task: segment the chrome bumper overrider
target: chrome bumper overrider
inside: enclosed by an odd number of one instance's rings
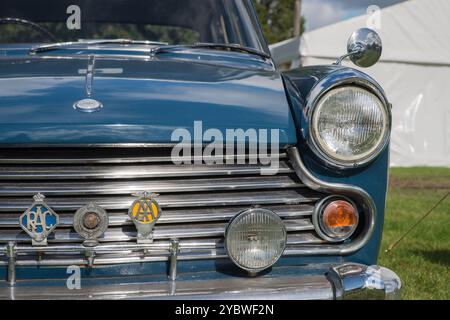
[[[390,270],[382,267],[350,263],[330,268],[326,275],[294,276],[279,276],[271,278],[261,277],[187,281],[173,281],[146,283],[121,284],[84,286],[78,290],[71,290],[61,286],[50,286],[46,287],[20,284],[14,287],[0,287],[0,299],[157,299],[225,299],[236,300],[243,299],[247,300],[258,299],[300,299],[396,299],[400,298],[401,282],[398,276]]]

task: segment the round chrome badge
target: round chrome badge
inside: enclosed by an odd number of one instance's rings
[[[107,212],[99,206],[91,203],[81,208],[75,213],[74,218],[74,228],[79,235],[86,240],[84,245],[95,245],[98,243],[97,238],[101,237],[108,228],[109,220]]]
[[[98,111],[102,109],[103,107],[102,103],[94,99],[83,99],[81,100],[76,102],[73,107],[77,110],[83,112],[90,113]]]

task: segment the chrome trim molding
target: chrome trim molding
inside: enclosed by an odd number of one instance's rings
[[[140,143],[135,143],[35,143],[37,144],[29,143],[0,143],[0,148],[56,148],[94,148],[133,148],[160,148],[169,149],[175,146],[183,147],[183,143]],[[186,144],[185,146],[190,147],[190,144]],[[203,146],[207,146],[206,142]],[[237,147],[240,144],[236,144]]]
[[[242,205],[248,206],[270,204],[292,204],[311,203],[320,199],[320,194],[308,191],[305,191],[301,194],[293,190],[288,189],[284,191],[270,191],[262,190],[258,192],[251,191],[247,192],[212,193],[196,194],[192,195],[188,194],[172,195],[161,195],[159,203],[164,209],[171,208],[197,207],[198,208],[211,206]],[[82,198],[62,198],[56,199],[48,197],[48,202],[51,207],[58,212],[69,211],[76,211],[87,203],[100,203],[105,210],[122,210],[129,207],[135,198],[130,197],[118,196],[114,198],[106,197],[91,197]],[[26,210],[30,204],[26,199],[8,198],[3,198],[0,207],[0,212],[9,212],[13,210]]]
[[[340,69],[331,73],[319,81],[311,90],[306,99],[307,102],[305,107],[306,115],[309,125],[312,125],[312,119],[315,108],[318,102],[326,93],[335,88],[346,85],[357,85],[369,91],[377,96],[383,104],[388,116],[388,133],[385,139],[378,149],[376,153],[366,159],[362,162],[344,163],[330,157],[324,152],[320,148],[314,138],[311,129],[307,130],[307,134],[305,138],[311,150],[317,157],[328,165],[335,168],[341,169],[346,169],[365,165],[373,161],[387,146],[390,139],[392,124],[392,117],[391,106],[382,87],[373,79],[364,73],[354,69],[347,68]]]
[[[349,263],[331,268],[327,276],[329,280],[333,283],[335,290],[335,299],[356,300],[397,300],[401,298],[401,294],[402,284],[400,278],[392,271],[386,268],[378,266],[369,266],[353,263]]]
[[[275,299],[333,299],[333,286],[324,276],[296,277],[256,278],[233,278],[187,281],[144,282],[129,284],[84,286],[79,290],[70,290],[63,286],[51,286],[47,287],[35,286],[19,286],[8,288],[0,288],[0,299],[44,299],[49,300],[68,299],[72,300],[131,299],[147,300],[152,299],[183,299],[187,300],[196,299],[246,300],[263,300],[268,298]]]
[[[255,174],[260,174],[263,166],[253,165],[238,166],[230,165],[218,165],[214,166],[194,165],[189,166],[168,164],[169,165],[129,165],[123,166],[117,165],[107,166],[81,167],[77,166],[69,167],[62,167],[56,172],[54,166],[37,166],[0,168],[0,180],[30,180],[41,179],[46,180],[53,179],[57,180],[66,179],[73,179],[77,180],[84,179],[118,179],[149,178],[184,177],[203,176],[205,177],[222,175],[227,176]],[[278,172],[280,174],[293,172],[285,162],[280,162],[280,166]]]
[[[144,181],[120,182],[121,181],[105,182],[100,181],[92,182],[81,181],[68,183],[55,181],[25,182],[21,181],[11,182],[1,182],[2,174],[0,169],[0,194],[3,196],[28,196],[36,194],[40,192],[46,195],[46,197],[54,196],[87,195],[97,194],[102,195],[112,195],[123,194],[126,192],[135,192],[135,190],[142,190],[150,185],[154,189],[160,192],[171,192],[210,191],[233,190],[258,189],[281,188],[304,187],[302,184],[295,181],[291,178],[287,176],[262,177],[241,177],[217,178],[212,181],[209,179],[192,179],[192,178],[173,180],[162,179],[152,180],[151,183]]]
[[[361,213],[365,215],[365,224],[364,229],[352,242],[335,246],[335,247],[325,250],[321,249],[319,253],[326,254],[347,255],[361,249],[369,240],[374,232],[377,215],[376,207],[374,202],[367,192],[360,188],[351,185],[331,183],[321,180],[313,175],[305,166],[298,151],[297,147],[291,147],[288,151],[294,169],[301,180],[305,185],[314,190],[327,193],[346,196],[348,197],[360,205],[363,209]]]
[[[173,226],[169,225],[161,227],[155,228],[154,236],[154,240],[169,239],[173,237],[184,238],[198,238],[219,237],[223,236],[226,224],[227,223],[214,223],[216,224],[194,225],[181,226],[179,225]],[[138,234],[135,228],[129,227],[131,228],[116,228],[108,229],[102,237],[97,240],[100,242],[107,242],[134,241],[138,239]],[[70,229],[56,229],[56,231],[49,240],[49,243],[58,243],[67,242],[71,243],[85,241],[82,237]],[[18,230],[2,230],[0,237],[0,242],[15,241],[22,243],[30,243],[30,237]]]
[[[169,263],[170,261],[169,270],[169,279],[173,281],[175,281],[177,277],[177,265],[179,249],[179,241],[176,239],[172,239],[170,242],[170,256]]]
[[[121,149],[128,148],[162,148],[167,149],[172,148],[178,144],[174,143],[53,143],[35,143],[37,144],[29,143],[0,143],[0,148],[9,148],[13,149],[26,148],[36,149],[49,148],[117,148]]]
[[[312,221],[316,231],[320,237],[327,241],[332,242],[341,242],[351,237],[356,230],[359,222],[359,212],[354,202],[350,199],[346,197],[342,196],[331,195],[323,199],[316,203],[312,217]],[[333,238],[327,234],[324,230],[323,221],[322,222],[323,215],[322,215],[325,204],[329,205],[328,204],[335,200],[343,200],[348,202],[352,205],[356,212],[357,220],[354,229],[350,232],[344,237]]]
[[[207,222],[212,223],[220,221],[227,221],[234,217],[236,213],[249,208],[246,206],[235,207],[217,208],[213,210],[207,208],[191,209],[186,209],[181,212],[176,209],[167,209],[158,222],[158,226],[176,223],[190,223]],[[294,228],[298,221],[300,225],[304,225],[301,219],[309,218],[312,214],[315,207],[310,204],[299,204],[297,205],[273,205],[265,206],[268,210],[276,211],[281,218],[286,218],[285,222],[290,225],[290,228]],[[132,226],[132,221],[126,213],[126,208],[119,212],[109,213],[109,227],[124,226]],[[17,223],[20,213],[6,213],[0,214],[0,228],[13,228],[17,227]],[[60,221],[59,226],[63,228],[71,228],[74,222],[74,218],[72,214],[63,212],[65,213],[60,214]]]
[[[171,162],[172,158],[169,156],[150,156],[128,157],[97,157],[87,157],[81,158],[67,157],[45,158],[12,158],[10,157],[6,158],[0,157],[0,164],[110,164],[115,163],[119,164],[130,163],[143,163],[166,162]],[[244,155],[228,155],[224,154],[222,158],[225,164],[228,161],[256,160],[260,157],[256,154]],[[185,157],[179,157],[180,161],[188,162],[191,161],[195,163],[199,161],[207,161],[211,162],[217,159],[215,156],[202,155],[201,157],[193,155],[192,157],[187,156]],[[280,153],[278,154],[271,154],[271,157],[282,159],[286,158],[286,153]],[[104,146],[104,148],[109,148],[108,146]],[[133,146],[129,146],[129,148],[133,148]],[[127,147],[122,148],[126,149]]]
[[[23,245],[12,242],[4,246],[0,246],[0,257],[3,255],[9,258],[5,261],[0,259],[0,265],[29,266],[64,266],[72,264],[87,265],[92,266],[96,265],[119,264],[156,261],[169,261],[173,252],[174,245],[173,240],[157,240],[150,244],[139,244],[131,242],[103,243],[93,247],[87,247],[82,244],[67,244],[51,245],[44,247],[35,247],[28,245]],[[207,259],[228,258],[222,238],[214,238],[210,239],[197,239],[193,240],[187,239],[180,240],[176,239],[177,251],[177,260],[190,260]],[[307,254],[311,255],[320,253],[322,249],[326,249],[325,241],[317,237],[312,233],[301,233],[299,234],[288,234],[287,247],[284,252],[284,256]],[[298,247],[309,245],[299,253]],[[89,261],[86,257],[94,255],[95,259]],[[47,254],[44,260],[38,257],[43,254]]]
[[[9,242],[6,248],[6,255],[8,259],[7,277],[7,281],[8,285],[13,286],[15,285],[16,281],[16,252],[16,244],[13,242]]]
[[[95,68],[95,55],[88,55],[88,64],[86,72],[85,83],[85,89],[87,98],[78,101],[74,103],[73,108],[78,111],[87,113],[91,113],[99,111],[103,108],[103,104],[92,97],[93,93],[94,82]]]
[[[89,99],[92,98],[93,91],[93,87],[95,63],[95,55],[89,55],[88,58],[88,63],[85,81],[85,86],[86,94]]]
[[[221,279],[199,280],[171,280],[156,282],[147,282],[93,285],[85,285],[79,290],[70,290],[64,285],[54,285],[46,287],[32,285],[35,280],[20,280],[20,284],[15,287],[0,287],[0,299],[95,299],[204,299],[213,300],[217,299],[234,300],[264,300],[268,298],[275,299],[311,300],[328,299],[400,299],[401,287],[401,282],[397,275],[389,269],[377,266],[368,266],[352,263],[348,263],[337,266],[331,266],[325,274],[297,276],[288,276],[245,278],[238,277]]]

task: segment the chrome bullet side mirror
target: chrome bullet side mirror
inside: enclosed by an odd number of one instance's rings
[[[355,31],[350,37],[347,44],[347,51],[350,55],[350,58],[353,63],[360,67],[366,68],[372,66],[378,62],[381,56],[382,52],[382,42],[380,37],[377,32],[371,29],[367,28],[362,28]]]
[[[340,65],[344,58],[349,57],[352,62],[356,65],[360,67],[366,68],[372,66],[378,62],[381,56],[382,52],[382,42],[380,37],[377,32],[371,29],[367,28],[362,28],[355,31],[350,37],[347,44],[347,54],[339,58],[336,64]]]

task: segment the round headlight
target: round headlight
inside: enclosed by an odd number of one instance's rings
[[[265,209],[256,208],[244,211],[238,214],[229,224],[226,231],[225,240],[225,245],[228,255],[235,264],[247,271],[256,272],[266,269],[276,263],[281,256],[286,246],[287,236],[286,230],[283,222],[277,214],[269,210]]]
[[[316,228],[317,233],[324,239],[331,242],[339,242],[348,239],[355,231],[358,225],[359,219],[359,214],[354,204],[349,200],[345,198],[331,196],[322,200],[317,205],[313,217],[313,222]]]
[[[311,122],[311,130],[313,143],[325,158],[340,165],[347,166],[361,165],[370,161],[377,156],[387,143],[390,131],[391,121],[387,105],[376,95],[367,90],[357,86],[345,86],[336,89],[332,89],[321,97],[313,111]]]

